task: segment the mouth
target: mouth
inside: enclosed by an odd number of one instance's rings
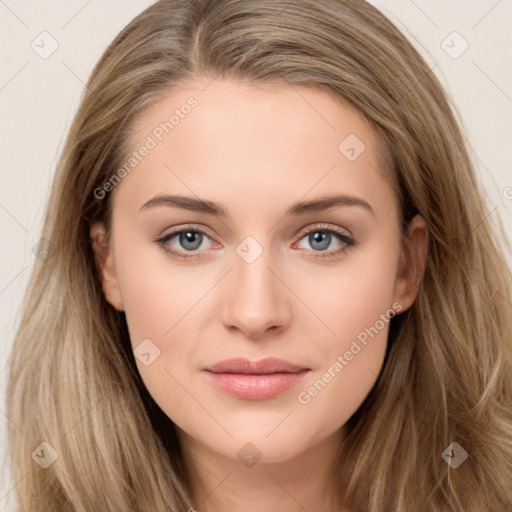
[[[312,369],[283,360],[274,358],[267,358],[257,361],[252,361],[242,358],[236,358],[220,362],[202,370],[219,389],[238,398],[249,400],[261,400],[273,398],[297,384]]]

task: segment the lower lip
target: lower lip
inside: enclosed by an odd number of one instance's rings
[[[219,388],[228,393],[239,398],[250,400],[262,400],[272,398],[292,387],[304,377],[311,370],[305,370],[295,373],[282,373],[251,375],[243,374],[216,373],[205,371]]]

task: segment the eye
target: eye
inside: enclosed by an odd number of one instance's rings
[[[201,252],[212,245],[205,247],[204,242],[208,240],[212,241],[212,237],[205,231],[193,225],[186,225],[176,229],[156,241],[168,253],[175,257],[183,259],[199,257]],[[320,225],[308,231],[302,231],[299,243],[306,238],[312,248],[310,252],[316,253],[310,257],[330,258],[338,255],[350,246],[354,246],[356,242],[347,232],[340,228],[324,225]],[[339,247],[336,250],[326,251],[333,241],[338,243]],[[170,242],[176,239],[174,245]]]
[[[183,226],[180,230],[176,230],[155,241],[162,246],[165,251],[179,258],[187,259],[186,258],[196,257],[195,251],[196,253],[201,247],[205,249],[203,242],[210,238],[206,232],[194,226]],[[169,242],[175,238],[178,245],[178,250],[172,248],[173,246]]]
[[[329,258],[337,256],[348,247],[355,245],[355,240],[346,232],[342,229],[324,225],[321,225],[302,233],[302,237],[300,241],[306,240],[314,252],[326,253],[324,254],[316,254],[312,256],[314,257]],[[337,249],[330,251],[325,251],[333,242],[337,242],[339,247]]]

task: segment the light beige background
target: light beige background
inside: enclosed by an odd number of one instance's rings
[[[8,358],[15,330],[19,320],[19,305],[35,259],[32,249],[39,239],[43,216],[55,166],[86,80],[102,52],[120,30],[137,14],[153,2],[149,0],[88,0],[54,0],[43,2],[32,0],[0,0],[0,159],[0,222],[2,238],[0,276],[0,457],[4,454],[6,441],[5,388]],[[512,45],[512,0],[373,0],[372,2],[391,18],[421,52],[454,100],[470,143],[481,180],[489,199],[488,215],[494,219],[502,218],[508,237],[512,242],[512,126],[512,62],[510,56]],[[56,51],[45,60],[31,48],[31,44],[42,46],[40,33],[47,31],[58,43]],[[0,510],[10,510],[13,484],[0,481]],[[464,39],[469,46],[458,58],[452,58],[447,51],[454,55],[463,49]],[[512,257],[508,249],[507,258],[512,264]]]

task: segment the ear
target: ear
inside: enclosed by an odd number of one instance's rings
[[[100,278],[104,294],[107,301],[118,311],[124,311],[124,307],[117,277],[113,261],[113,256],[111,248],[106,241],[106,234],[105,229],[102,223],[92,223],[90,230],[90,237],[93,245],[96,267],[99,273]]]
[[[402,305],[401,313],[410,308],[416,298],[427,261],[429,237],[428,229],[425,221],[418,213],[410,222],[407,228],[401,251],[400,259],[395,280],[394,293],[393,292],[394,301]]]

